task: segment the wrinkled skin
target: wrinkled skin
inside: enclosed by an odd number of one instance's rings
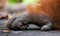
[[[17,17],[9,19],[7,23],[7,27],[10,29],[15,30],[27,29],[28,28],[28,24],[26,23],[22,23],[25,22],[27,20],[24,21],[24,15],[23,17],[19,18],[21,17]]]
[[[19,20],[17,22],[16,18],[13,18],[9,19],[7,26],[9,29],[14,30],[18,30],[27,29],[28,27],[28,25],[25,25],[21,23],[23,22],[18,22]]]
[[[41,30],[51,30],[53,27],[53,25],[51,21],[50,22],[50,18],[44,15],[43,15],[39,17],[38,16],[36,17],[31,16],[31,18],[29,14],[30,13],[25,12],[24,14],[21,15],[23,16],[12,18],[8,21],[7,26],[9,29],[16,30],[27,29],[29,26],[29,24],[33,24],[38,26],[41,27]]]

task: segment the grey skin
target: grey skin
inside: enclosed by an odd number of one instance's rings
[[[30,26],[27,24],[33,24],[38,26],[42,28],[40,29],[44,31],[47,30],[52,30],[53,26],[53,22],[52,24],[50,17],[45,15],[40,16],[42,15],[37,16],[33,15],[30,17],[30,13],[29,15],[26,11],[26,13],[23,13],[20,17],[16,17],[11,19],[8,21],[7,26],[8,28],[14,30],[26,29]]]
[[[20,20],[17,21],[16,19],[18,18],[12,18],[10,19],[9,19],[6,26],[10,29],[12,30],[16,30],[27,29],[28,27],[27,23],[25,24],[21,24],[23,23],[18,21]]]

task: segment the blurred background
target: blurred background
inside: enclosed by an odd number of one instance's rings
[[[1,18],[6,16],[2,16],[3,14],[7,15],[5,14],[10,15],[7,17],[15,16],[19,16],[21,12],[22,13],[26,11],[26,8],[24,4],[23,3],[24,0],[0,0],[0,11],[1,15],[0,13]]]
[[[23,2],[23,0],[9,0],[9,3],[14,4]]]
[[[24,12],[26,12],[26,6],[30,3],[32,3],[38,0],[3,0],[5,1],[0,0],[0,2],[2,5],[0,5],[0,7],[4,7],[2,9],[0,8],[1,13],[4,13],[2,14],[6,13],[10,16],[8,17],[11,18],[11,16],[15,16],[13,17],[19,16]],[[4,4],[2,4],[2,3],[3,3]]]

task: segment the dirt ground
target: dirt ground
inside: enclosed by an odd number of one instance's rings
[[[41,31],[36,29],[34,30],[25,30],[13,31],[8,33],[6,32],[2,32],[2,30],[7,29],[4,25],[6,24],[4,23],[8,20],[6,19],[1,19],[0,22],[0,36],[60,36],[60,32],[55,30],[56,31]],[[32,24],[31,26],[30,24],[30,28],[33,28]],[[35,26],[34,26],[36,28],[40,28]]]

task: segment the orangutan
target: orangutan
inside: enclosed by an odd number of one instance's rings
[[[41,30],[49,30],[56,29],[60,29],[60,16],[59,18],[60,12],[60,0],[36,0],[39,2],[35,2],[35,5],[34,3],[30,4],[29,4],[25,7],[27,7],[27,12],[26,12],[19,17],[17,17],[10,20],[12,21],[8,21],[8,25],[7,23],[8,28],[13,29],[19,29],[24,28],[25,30],[28,26],[28,24],[33,24],[38,26],[41,27]]]

